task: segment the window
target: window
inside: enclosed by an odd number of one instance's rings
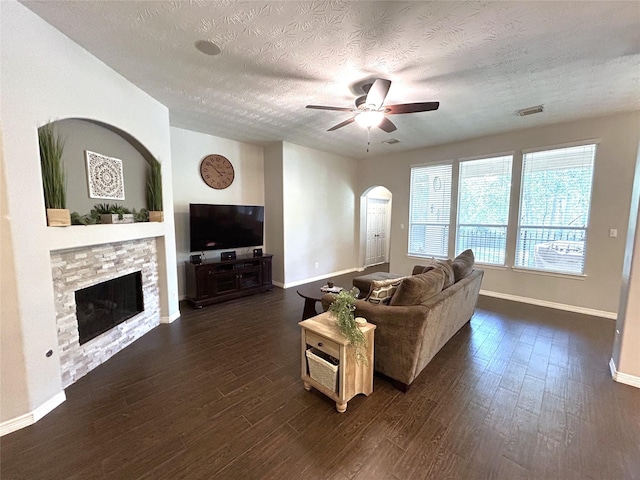
[[[505,265],[506,246],[511,184],[512,155],[465,161],[461,161],[459,172],[458,211],[458,222],[456,236],[456,253],[469,249],[473,250],[476,261],[483,263],[501,265]]]
[[[523,154],[522,184],[515,266],[562,273],[579,274],[584,273],[584,265],[586,237],[589,215],[594,161],[596,144]]]
[[[411,183],[409,225],[409,240],[408,251],[409,255],[447,257],[448,253],[451,192],[452,170],[452,164],[411,167]]]

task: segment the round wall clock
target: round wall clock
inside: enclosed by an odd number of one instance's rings
[[[227,158],[221,155],[215,154],[206,156],[201,162],[200,167],[200,173],[203,180],[209,187],[216,189],[224,189],[230,186],[234,180],[235,174],[233,166]]]

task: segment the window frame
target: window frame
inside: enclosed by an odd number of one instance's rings
[[[521,170],[519,192],[519,200],[517,222],[515,229],[515,240],[512,270],[516,271],[527,272],[557,276],[586,277],[587,255],[589,243],[589,231],[593,201],[593,194],[597,153],[600,139],[593,139],[577,142],[522,150],[521,161]],[[525,170],[525,158],[527,154],[543,152],[548,152],[588,146],[593,146],[593,156],[591,160],[589,195],[589,202],[584,227],[572,227],[568,225],[559,226],[553,225],[522,225],[523,206]],[[534,266],[518,265],[518,258],[523,253],[519,250],[521,231],[523,229],[564,230],[583,231],[582,250],[582,268],[580,272],[557,269],[548,269]],[[569,240],[552,240],[551,243],[564,241],[569,242]]]
[[[514,151],[505,152],[487,155],[461,158],[457,160],[458,165],[457,174],[458,179],[457,183],[458,187],[457,192],[454,243],[454,252],[458,254],[467,248],[460,245],[460,227],[463,226],[494,228],[504,228],[504,249],[502,253],[502,263],[488,262],[480,260],[476,256],[476,263],[488,266],[499,267],[507,267],[508,244],[509,234],[509,221],[511,217],[512,205],[513,176],[515,153]],[[469,224],[460,222],[460,218],[462,210],[461,206],[462,184],[463,179],[461,173],[463,164],[469,162],[476,162],[497,159],[502,159],[509,156],[508,166],[509,174],[509,183],[507,195],[506,216],[506,224]]]
[[[446,258],[450,255],[451,240],[450,242],[452,212],[454,208],[453,201],[455,160],[446,160],[444,161],[411,165],[410,168],[409,211],[407,237],[407,256],[418,258]],[[417,169],[437,167],[445,167],[450,166],[450,182],[449,187],[447,223],[415,222],[413,220],[414,197],[413,193],[414,185],[414,171]],[[412,231],[415,224],[428,226],[445,227],[445,231],[442,235],[445,239],[446,250],[444,254],[434,253],[411,252],[412,242]]]
[[[421,163],[410,165],[409,198],[409,219],[407,234],[407,257],[424,258],[447,258],[452,250],[458,254],[458,238],[460,195],[459,191],[460,181],[460,164],[466,161],[500,157],[508,155],[512,156],[508,222],[507,224],[505,258],[503,264],[486,263],[476,260],[478,264],[490,269],[503,270],[508,269],[517,272],[558,277],[571,277],[579,279],[587,276],[587,264],[589,248],[589,231],[591,223],[591,216],[594,198],[593,194],[595,186],[598,149],[602,139],[596,138],[558,144],[540,146],[524,149],[517,149],[507,152],[499,152],[476,156],[462,157],[455,159]],[[578,273],[558,270],[541,269],[517,265],[518,244],[521,225],[521,212],[523,204],[523,186],[524,164],[525,155],[531,153],[594,145],[594,152],[591,167],[591,181],[589,193],[589,205],[585,227],[579,229],[584,231],[583,259],[582,273]],[[411,242],[412,215],[413,181],[413,168],[430,167],[440,165],[451,165],[451,186],[449,204],[449,223],[447,227],[448,239],[446,255],[440,255],[413,253],[409,249]]]

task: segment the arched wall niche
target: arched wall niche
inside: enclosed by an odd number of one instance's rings
[[[148,166],[154,157],[145,146],[130,134],[114,126],[96,120],[83,118],[67,118],[50,122],[57,132],[61,133],[65,141],[63,160],[67,181],[67,208],[72,212],[77,212],[82,215],[89,213],[97,203],[116,203],[125,207],[138,210],[146,207],[145,192]],[[124,200],[90,198],[89,193],[86,159],[85,154],[86,150],[122,160],[125,196]]]

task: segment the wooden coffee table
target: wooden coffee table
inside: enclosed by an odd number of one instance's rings
[[[316,303],[321,301],[322,297],[327,293],[320,290],[323,285],[315,284],[309,284],[300,286],[297,290],[298,294],[305,299],[304,307],[302,317],[302,321],[318,315],[316,307]],[[357,292],[356,295],[360,294],[357,288]]]
[[[321,292],[321,285],[313,284],[299,286],[297,290],[298,294],[305,299],[304,307],[302,317],[302,321],[318,315],[316,308],[316,303],[321,301],[322,297],[326,292]]]

